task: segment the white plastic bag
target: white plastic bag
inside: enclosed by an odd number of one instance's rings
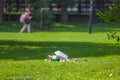
[[[55,55],[60,58],[64,60],[67,60],[68,59],[68,55],[67,55],[60,51],[55,51]]]
[[[23,23],[24,21],[24,19],[25,15],[23,14],[21,14],[20,17],[20,22]]]

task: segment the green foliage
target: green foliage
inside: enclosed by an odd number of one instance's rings
[[[45,6],[43,7],[48,6],[51,4],[51,0],[38,0],[34,1],[35,2],[31,5],[33,6],[31,7],[38,8]]]
[[[42,30],[47,30],[51,28],[49,27],[52,27],[54,23],[54,21],[53,12],[49,10],[43,9],[42,8],[42,7],[46,7],[44,8],[48,7],[51,1],[49,0],[38,0],[36,1],[32,4],[33,8],[32,12],[33,18],[33,24],[32,25]]]
[[[98,10],[97,15],[105,22],[109,24],[115,24],[120,23],[120,2],[119,1],[117,2],[112,6],[110,6],[108,11],[102,12]]]
[[[120,1],[117,1],[114,5],[109,7],[109,10],[104,12],[98,11],[97,14],[104,22],[111,25],[115,24],[120,23]],[[107,33],[108,40],[109,39],[116,39],[117,43],[118,42],[120,41],[120,36],[115,33],[117,32],[111,32]]]
[[[109,41],[111,39],[116,39],[117,43],[118,42],[120,41],[120,36],[117,35],[117,32],[111,32],[107,33],[107,37]]]
[[[22,13],[20,12],[7,12],[3,13],[6,14],[9,15],[7,14],[16,15],[20,15]]]
[[[32,23],[33,26],[42,30],[47,30],[51,28],[54,24],[54,19],[53,12],[49,10],[45,11],[42,12],[38,10],[34,10],[32,13],[33,17],[33,25]],[[42,22],[41,23],[41,21],[42,21]]]
[[[50,11],[43,11],[43,24],[45,28],[50,29],[48,28],[53,27],[54,23],[54,19],[53,12],[49,10]]]

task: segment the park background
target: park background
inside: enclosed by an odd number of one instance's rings
[[[51,0],[38,0],[34,3],[35,0],[1,0],[0,5],[0,11],[1,9],[0,18],[0,79],[3,80],[119,80],[120,78],[120,46],[119,41],[120,29],[120,25],[118,21],[112,24],[107,23],[103,18],[101,18],[97,15],[97,11],[105,12],[110,9],[108,8],[116,3],[112,0],[93,0],[93,5],[91,6],[89,0],[78,0],[77,5],[70,4],[76,0],[64,0],[64,2],[60,0],[56,0],[55,4],[59,2],[59,5],[54,4],[50,4],[54,6],[49,8],[54,11],[52,12],[42,13],[43,18],[45,18],[46,24],[43,24],[43,27],[34,25],[31,26],[32,30],[30,34],[26,32],[19,34],[19,30],[21,29],[22,25],[19,21],[19,17],[21,13],[26,7],[30,7],[33,12],[35,12],[33,8],[34,6],[37,12],[40,10],[39,14],[31,13],[36,17],[35,15],[40,16],[40,18],[33,19],[31,22],[33,24],[41,21],[41,10],[43,9],[47,10]],[[49,62],[43,60],[47,58],[47,55],[52,54],[58,50],[63,52],[69,56],[70,62]],[[62,7],[61,5],[67,5],[67,13],[62,14],[63,12],[61,11]],[[92,7],[92,17],[90,17],[90,11],[91,13],[90,7]],[[52,18],[45,14],[52,14]],[[113,18],[117,19],[115,14]],[[111,14],[112,12],[107,11]],[[43,28],[47,26],[48,28]]]

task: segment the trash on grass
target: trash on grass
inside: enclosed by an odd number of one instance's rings
[[[64,53],[58,50],[59,51],[55,51],[54,55],[48,55],[48,59],[45,59],[45,61],[49,61],[49,62],[53,61],[57,61],[64,62],[68,60],[68,55],[67,55]]]
[[[66,62],[66,61],[69,62],[76,62],[77,60],[77,58],[72,58],[68,59],[68,55],[67,55],[61,51],[57,50],[59,51],[55,51],[53,55],[49,55],[46,57],[48,58],[43,60],[49,62],[53,61]]]

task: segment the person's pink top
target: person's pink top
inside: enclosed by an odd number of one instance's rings
[[[28,19],[29,18],[29,14],[27,13],[25,13],[24,19]]]

